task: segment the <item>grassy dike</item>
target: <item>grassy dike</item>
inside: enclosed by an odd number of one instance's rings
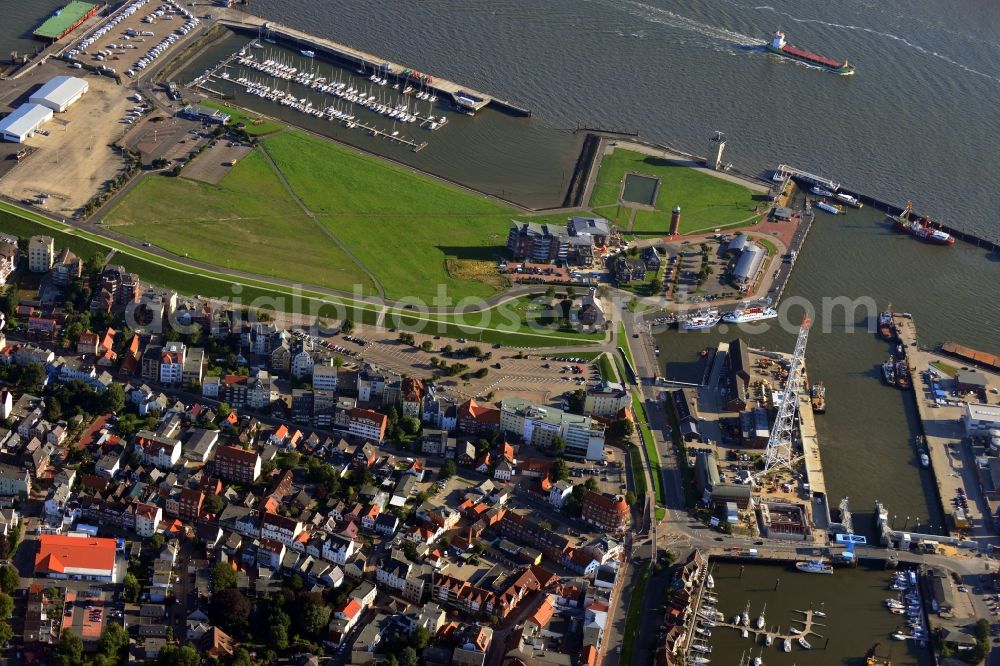
[[[308,290],[295,290],[290,287],[252,278],[232,277],[197,268],[67,225],[5,202],[0,202],[0,231],[26,238],[40,233],[54,237],[56,246],[66,246],[83,259],[88,259],[96,254],[106,256],[113,250],[112,262],[140,275],[141,279],[189,295],[217,298],[244,305],[255,302],[262,308],[300,314],[312,314],[325,319],[338,319],[345,317],[362,324],[373,325],[378,321],[380,309],[376,306],[358,301],[338,298]],[[485,327],[462,326],[452,316],[419,317],[405,311],[389,309],[389,313],[397,315],[403,329],[418,330],[422,327],[426,332],[453,338],[463,337],[484,342],[524,347],[564,346],[596,342],[600,339],[583,334],[548,334],[497,330]],[[477,320],[479,315],[470,315],[470,319]]]

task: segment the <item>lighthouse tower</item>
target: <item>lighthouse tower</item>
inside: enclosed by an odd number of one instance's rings
[[[679,205],[675,205],[672,211],[670,224],[669,235],[674,236],[679,235],[679,229],[681,212],[681,208]]]
[[[709,161],[706,165],[718,171],[722,163],[723,152],[726,144],[726,140],[725,136],[722,132],[716,131],[714,136],[710,141]]]

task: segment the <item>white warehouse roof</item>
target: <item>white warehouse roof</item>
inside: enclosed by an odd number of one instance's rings
[[[30,102],[46,106],[55,111],[63,111],[89,89],[89,83],[81,78],[66,76],[56,76],[51,79],[37,91],[28,98]]]
[[[38,104],[27,103],[21,105],[6,117],[0,121],[0,131],[5,139],[20,142],[31,135],[36,129],[53,117],[53,110]]]

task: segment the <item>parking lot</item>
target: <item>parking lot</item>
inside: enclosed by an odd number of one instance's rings
[[[198,25],[199,20],[184,7],[170,0],[161,3],[140,1],[134,3],[96,31],[87,36],[68,51],[67,55],[98,67],[105,67],[125,77],[134,77],[156,60],[165,56],[180,39]]]

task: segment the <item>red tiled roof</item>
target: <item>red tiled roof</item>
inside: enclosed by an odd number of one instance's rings
[[[348,600],[341,611],[345,618],[352,619],[359,614],[362,608],[359,602],[353,598]]]
[[[76,537],[60,535],[42,535],[38,537],[39,549],[35,559],[35,574],[59,573],[64,574],[68,569],[77,570],[92,570],[110,573],[115,564],[115,540],[104,538]]]

